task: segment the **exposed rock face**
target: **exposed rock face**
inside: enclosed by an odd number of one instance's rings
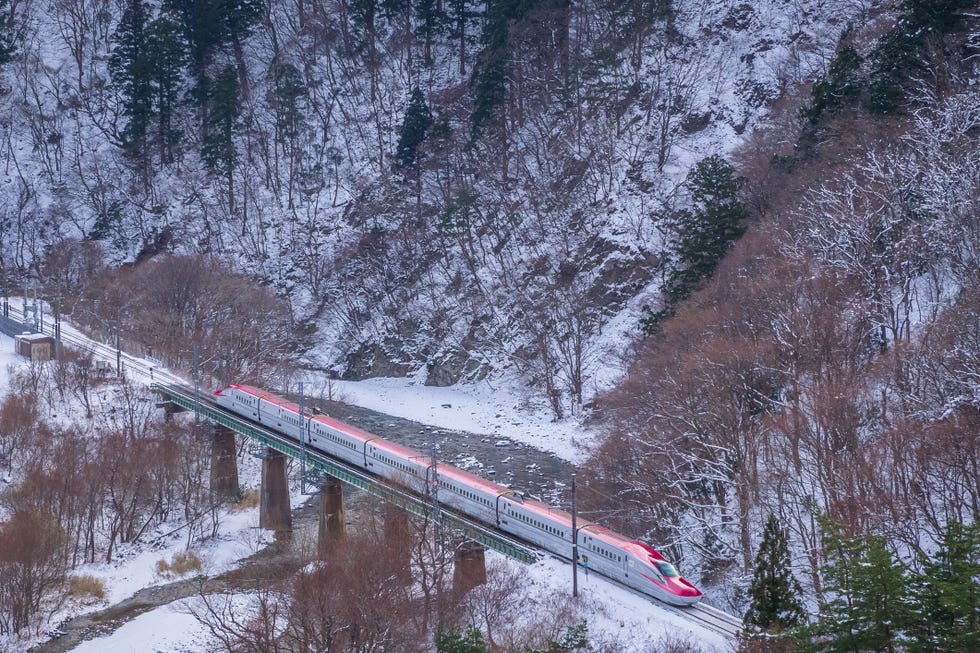
[[[383,343],[369,342],[363,343],[357,348],[349,353],[346,360],[347,366],[341,377],[346,380],[362,380],[366,378],[405,376],[412,373],[417,367],[411,360],[407,361],[401,358],[400,343],[396,338],[386,338]]]

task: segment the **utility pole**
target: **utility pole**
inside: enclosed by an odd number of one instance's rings
[[[193,343],[193,374],[194,386],[195,408],[195,425],[200,424],[200,412],[199,383],[199,345],[196,339]]]
[[[432,515],[437,535],[440,527],[440,506],[438,496],[438,482],[436,429],[433,429],[430,444],[430,466],[431,470],[430,477],[430,494],[432,505]]]
[[[117,365],[117,377],[121,377],[122,373],[121,362],[121,349],[119,329],[118,322],[115,326],[115,338]]]
[[[576,502],[576,475],[574,470],[571,475],[571,501],[572,541],[573,597],[578,597],[578,585],[577,576],[578,556],[577,533]]]
[[[299,395],[298,400],[299,424],[300,432],[300,445],[301,455],[300,459],[301,467],[300,473],[301,483],[301,490],[305,495],[307,491],[307,470],[306,466],[307,460],[307,437],[304,410],[304,385],[302,381],[298,381],[298,391]]]

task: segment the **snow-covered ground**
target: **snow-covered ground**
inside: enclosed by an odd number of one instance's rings
[[[377,378],[362,381],[330,381],[332,396],[340,401],[432,426],[512,439],[552,453],[572,463],[582,463],[595,436],[573,420],[554,421],[544,406],[537,410],[523,396],[520,387],[489,383],[484,381],[450,387],[423,386],[423,377]]]
[[[617,642],[621,650],[637,652],[656,649],[657,643],[684,642],[700,647],[704,653],[727,652],[735,649],[732,641],[698,627],[674,614],[652,605],[648,601],[593,576],[579,575],[580,610],[588,625],[590,642]],[[85,642],[73,649],[73,653],[127,653],[137,651],[181,652],[194,653],[207,650],[208,635],[205,627],[192,616],[191,612],[199,599],[193,598],[173,602],[142,615],[108,635]],[[550,559],[525,568],[524,577],[531,590],[525,613],[531,615],[554,604],[547,599],[556,594],[569,592],[569,566]],[[248,605],[248,595],[239,594],[232,598],[245,610]],[[493,564],[519,564],[492,556],[488,560]]]
[[[140,615],[121,627],[110,635],[86,641],[73,649],[73,653],[103,653],[166,652],[170,653],[204,651],[208,650],[208,635],[204,626],[196,619],[188,608],[196,599],[191,598],[177,601]]]
[[[534,412],[513,388],[480,384],[451,388],[426,387],[417,379],[376,379],[360,382],[329,381],[307,377],[307,382],[323,384],[332,398],[440,428],[450,428],[509,438],[534,445],[577,463],[585,456],[581,446],[595,437],[572,422],[556,423],[547,418],[544,410]],[[731,642],[600,578],[580,576],[581,614],[588,623],[591,640],[628,642],[629,650],[641,651],[650,643],[667,640],[695,642],[707,652],[732,650]],[[110,634],[78,645],[75,652],[170,651],[207,651],[207,631],[188,611],[195,599],[183,599],[145,613]],[[184,550],[185,538],[178,532],[150,538],[145,546],[121,549],[113,563],[84,565],[73,573],[92,575],[104,582],[106,599],[88,607],[77,605],[57,616],[54,621],[119,602],[141,589],[170,581],[157,573],[156,563]],[[211,575],[230,569],[271,539],[271,533],[258,530],[257,508],[222,513],[219,537],[193,548],[202,561],[202,571]],[[546,610],[547,597],[570,593],[570,566],[549,558],[522,569],[521,575],[533,588],[531,601]],[[5,393],[9,382],[8,370],[24,363],[13,351],[13,339],[0,335],[0,391]],[[243,484],[257,485],[259,472],[253,460],[240,468]],[[149,382],[148,375],[139,373],[138,366],[151,363],[130,357],[131,379]],[[488,552],[489,564],[518,564]],[[291,499],[298,506],[303,497],[297,492]],[[247,606],[247,596],[237,599]]]

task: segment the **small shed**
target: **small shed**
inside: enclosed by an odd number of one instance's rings
[[[33,361],[46,361],[52,358],[54,351],[54,339],[50,336],[38,333],[27,333],[15,336],[15,352]]]

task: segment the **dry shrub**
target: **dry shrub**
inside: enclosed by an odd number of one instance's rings
[[[201,560],[191,551],[185,551],[174,555],[171,562],[164,560],[159,560],[156,564],[157,575],[166,577],[183,576],[193,571],[199,572],[201,568]]]
[[[791,637],[774,636],[763,634],[743,636],[739,638],[737,653],[793,653],[797,648],[797,642]]]
[[[674,635],[670,635],[660,640],[649,649],[649,653],[705,653],[705,651],[696,640]]]
[[[260,502],[260,493],[258,489],[250,488],[252,489],[247,489],[243,492],[240,500],[230,506],[231,510],[245,510],[258,507]]]
[[[80,600],[84,600],[88,598],[100,600],[105,598],[105,588],[103,582],[99,579],[90,575],[80,574],[69,577],[69,592],[72,597]]]

